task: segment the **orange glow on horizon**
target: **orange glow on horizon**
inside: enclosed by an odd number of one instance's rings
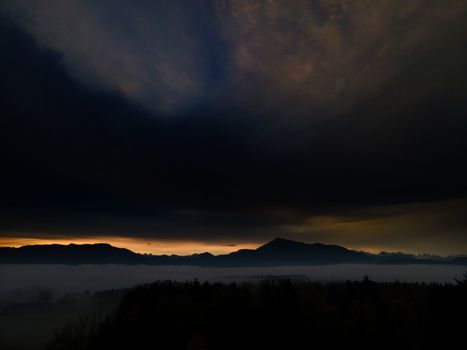
[[[135,238],[96,236],[97,237],[77,238],[54,238],[56,239],[31,238],[0,237],[0,247],[19,247],[27,245],[36,245],[59,244],[63,245],[74,244],[87,244],[108,243],[115,247],[125,248],[137,253],[159,255],[188,255],[207,252],[217,255],[226,254],[242,249],[255,249],[267,242],[232,244],[212,243],[192,241],[173,241],[161,240],[155,241]],[[384,249],[374,246],[342,245],[349,249],[377,254],[383,251],[403,251],[407,253],[419,253],[412,251],[408,252],[407,249]],[[331,242],[325,242],[328,244],[334,244]]]
[[[86,244],[107,243],[120,248],[125,248],[137,253],[144,253],[156,255],[170,254],[181,255],[190,255],[196,253],[201,253],[208,252],[216,255],[225,254],[242,249],[256,249],[260,244],[249,243],[233,244],[211,243],[191,241],[173,241],[161,240],[155,241],[148,239],[117,237],[97,236],[98,237],[76,238],[58,238],[54,239],[36,238],[0,237],[0,247],[19,247],[27,245],[36,245],[59,244],[65,245],[70,244]]]

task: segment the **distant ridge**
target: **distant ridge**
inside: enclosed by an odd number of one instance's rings
[[[461,256],[443,258],[426,255],[417,256],[403,253],[386,253],[374,254],[352,250],[336,245],[329,245],[318,243],[305,243],[281,238],[277,238],[255,249],[244,249],[228,254],[215,256],[209,253],[195,254],[187,256],[167,255],[153,255],[139,254],[124,248],[118,248],[104,243],[79,245],[75,244],[63,245],[56,244],[48,245],[33,245],[16,248],[0,248],[0,264],[65,264],[70,265],[93,264],[115,264],[134,265],[138,264],[153,265],[181,265],[211,267],[269,266],[304,265],[319,265],[352,263],[365,264],[446,264],[467,265],[467,257]]]
[[[130,264],[138,263],[144,256],[133,252],[127,249],[114,247],[109,244],[103,243],[97,244],[87,244],[79,245],[75,244],[63,245],[56,244],[46,245],[34,245],[24,246],[17,248],[0,248],[0,263],[21,264],[107,264],[111,263]]]

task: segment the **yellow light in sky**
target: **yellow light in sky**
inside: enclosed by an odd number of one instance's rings
[[[0,237],[0,247],[18,247],[26,245],[61,244],[84,244],[107,243],[113,246],[128,249],[138,253],[145,253],[157,255],[167,254],[186,255],[197,253],[209,252],[215,255],[225,254],[242,249],[256,249],[260,244],[249,243],[247,244],[233,244],[211,243],[191,241],[182,241],[154,240],[148,239],[120,237],[100,236],[95,237],[77,238],[62,238],[58,237],[53,239],[39,238]]]

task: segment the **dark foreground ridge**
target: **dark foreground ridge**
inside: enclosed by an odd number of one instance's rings
[[[267,281],[256,284],[226,284],[158,282],[129,290],[114,314],[102,321],[92,322],[88,318],[76,324],[63,327],[49,344],[49,350],[146,349],[351,349],[357,350],[376,349],[380,350],[411,349],[460,349],[465,347],[465,330],[467,326],[467,283],[464,279],[456,284],[380,283],[365,278],[361,281],[323,284],[312,282],[299,282],[291,280]]]
[[[278,238],[253,250],[245,249],[228,254],[215,256],[209,253],[195,254],[189,256],[165,255],[151,255],[135,253],[127,249],[114,247],[108,244],[60,245],[39,245],[25,246],[18,248],[0,248],[0,264],[69,264],[73,265],[86,264],[125,264],[132,265],[136,264],[159,265],[180,265],[213,267],[262,266],[313,265],[355,263],[364,264],[450,264],[467,265],[467,257],[448,257],[444,258],[426,255],[418,256],[401,253],[386,253],[374,254],[352,250],[336,245],[328,245],[317,243],[311,244]]]

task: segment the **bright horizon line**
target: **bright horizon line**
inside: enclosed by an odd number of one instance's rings
[[[30,245],[43,245],[58,244],[62,245],[77,244],[109,244],[115,247],[128,249],[136,253],[142,254],[163,255],[187,255],[198,254],[208,252],[214,255],[219,255],[226,254],[243,249],[255,249],[271,241],[271,239],[261,242],[237,243],[211,243],[199,241],[187,241],[156,240],[119,237],[99,236],[91,238],[58,238],[54,239],[32,238],[0,237],[0,247],[8,247],[17,248]],[[383,249],[381,247],[361,246],[355,246],[343,244],[324,242],[314,242],[331,245],[338,245],[348,249],[376,254],[383,252],[400,252],[417,255],[427,254],[445,256],[447,255],[432,254],[425,252],[416,252],[408,250],[402,248],[393,250]],[[311,243],[305,241],[290,239],[298,242]],[[451,254],[454,255],[463,255],[461,254]]]

